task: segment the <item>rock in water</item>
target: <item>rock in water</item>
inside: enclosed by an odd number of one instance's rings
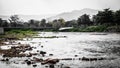
[[[48,68],[55,68],[53,64],[48,66],[50,67]]]
[[[26,61],[27,65],[31,65],[31,61],[27,61],[27,63]]]
[[[37,67],[36,63],[35,65],[34,63],[33,67]]]

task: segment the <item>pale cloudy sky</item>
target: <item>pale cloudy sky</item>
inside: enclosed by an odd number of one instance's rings
[[[120,9],[120,0],[0,0],[0,15],[4,15],[19,14],[30,15],[34,15],[49,14],[56,14],[64,12],[69,12],[75,10],[79,10],[85,8],[98,9],[100,10],[106,8],[110,8],[114,10],[116,10]]]

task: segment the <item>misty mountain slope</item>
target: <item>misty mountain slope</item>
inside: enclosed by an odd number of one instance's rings
[[[74,19],[76,19],[82,15],[85,14],[87,14],[91,16],[97,14],[98,12],[98,10],[91,9],[85,8],[86,9],[79,10],[75,10],[71,12],[67,12],[59,14],[55,16],[53,16],[49,18],[46,19],[49,21],[53,21],[51,20],[62,18],[66,20],[67,21]]]
[[[62,18],[66,20],[67,21],[71,20],[76,19],[82,15],[85,14],[89,14],[90,16],[94,15],[98,13],[98,10],[91,9],[87,8],[80,10],[75,10],[70,12],[66,12],[59,14],[53,14],[39,15],[20,15],[18,14],[20,18],[21,19],[25,21],[27,21],[31,19],[37,20],[46,19],[48,21],[52,21],[56,19]],[[3,15],[0,15],[0,19],[1,18],[5,20],[8,20],[10,16],[11,15],[6,16],[8,15],[5,16]]]
[[[19,15],[18,13],[19,18],[23,20],[23,21],[27,21],[31,19],[38,20],[45,19],[49,17],[54,16],[53,14],[40,15]],[[10,15],[0,15],[0,19],[1,18],[4,20],[8,20],[10,17]]]

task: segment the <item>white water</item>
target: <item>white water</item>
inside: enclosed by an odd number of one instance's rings
[[[24,41],[17,41],[15,42],[20,42],[24,44],[30,44],[31,46],[38,47],[31,52],[34,53],[38,51],[36,50],[44,51],[48,52],[44,58],[75,58],[76,59],[83,57],[107,57],[118,58],[114,60],[109,60],[93,61],[91,62],[87,61],[73,60],[65,61],[61,61],[57,64],[59,65],[63,63],[64,64],[67,66],[70,66],[72,68],[76,68],[93,67],[100,67],[104,68],[108,67],[120,67],[120,59],[118,54],[107,51],[106,50],[107,48],[111,48],[111,50],[113,46],[118,47],[120,47],[120,34],[118,33],[91,33],[73,32],[60,32],[56,33],[52,32],[40,32],[38,36],[46,37],[51,36],[68,36],[65,38],[33,38],[29,38],[29,42],[25,37]],[[15,59],[10,59],[10,61],[14,60],[18,62],[20,64],[14,64],[12,63],[8,64],[1,62],[0,61],[0,66],[3,68],[33,68],[32,66],[28,66],[25,64],[21,64],[20,60],[21,61],[28,58],[16,58],[18,59],[13,58]],[[38,65],[37,68],[45,68],[40,63],[36,64]],[[38,55],[35,57],[42,58],[43,58],[39,55]],[[2,47],[0,48],[7,49],[6,46],[4,47]],[[49,56],[49,54],[53,54],[53,56]],[[75,57],[75,55],[78,55],[78,57]],[[91,52],[91,51],[95,51],[96,52]],[[29,53],[28,51],[25,53]],[[43,48],[40,47],[43,46]],[[57,65],[56,68],[58,68]],[[101,53],[102,52],[104,53]]]

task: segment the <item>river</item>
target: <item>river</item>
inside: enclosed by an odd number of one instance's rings
[[[40,55],[36,55],[35,57],[47,59],[48,58],[56,58],[60,59],[67,58],[72,58],[72,60],[60,60],[60,62],[55,65],[55,68],[62,68],[57,65],[63,65],[63,68],[67,66],[69,66],[71,68],[120,68],[120,33],[110,33],[92,32],[39,32],[37,37],[35,38],[25,38],[22,40],[16,40],[16,42],[19,42],[23,44],[30,44],[32,46],[37,47],[31,51],[30,52],[33,53],[38,52],[36,51],[41,50],[46,52],[48,53],[44,56],[46,57],[41,57]],[[33,66],[31,65],[21,64],[22,60],[28,59],[28,57],[16,58],[18,57],[10,59],[10,62],[4,62],[0,61],[0,68],[33,68]],[[79,58],[84,58],[82,57],[93,58],[106,58],[105,60],[89,61],[79,60]],[[39,63],[34,63],[38,66],[35,68],[45,68],[46,65],[42,65]],[[56,36],[59,38],[38,38],[41,37],[49,37],[51,36]],[[1,48],[5,49],[6,48],[5,46],[1,47]],[[30,53],[28,52],[30,51],[26,51],[26,53]],[[51,54],[54,56],[49,56]],[[14,61],[17,63],[12,63]],[[1,59],[2,57],[2,56],[0,57]],[[32,58],[34,57],[29,57]]]

